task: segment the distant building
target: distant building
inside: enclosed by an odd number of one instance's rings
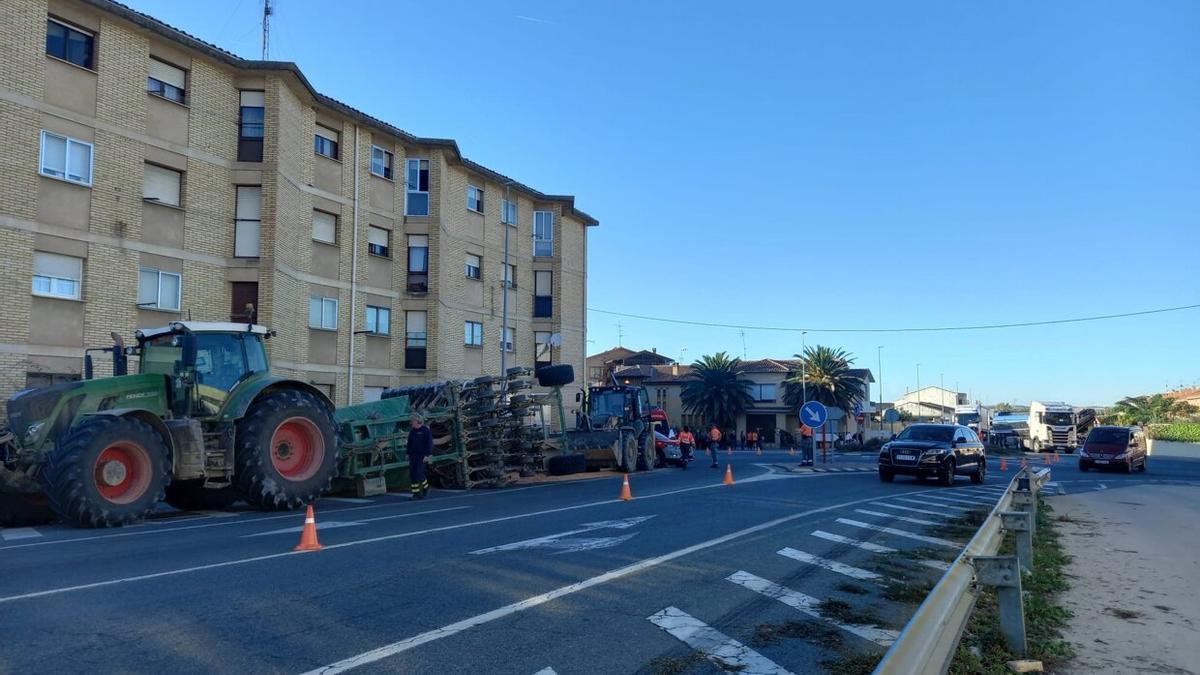
[[[1194,387],[1166,393],[1166,397],[1191,405],[1200,411],[1200,387]]]
[[[586,358],[587,374],[587,382],[591,385],[611,384],[613,375],[625,383],[641,383],[652,374],[649,369],[639,370],[638,367],[666,366],[676,363],[671,358],[658,354],[656,349],[640,351],[617,347]]]
[[[968,398],[966,394],[934,386],[928,386],[905,394],[894,401],[894,407],[901,412],[910,415],[919,421],[949,421],[953,419],[955,406],[969,404]]]

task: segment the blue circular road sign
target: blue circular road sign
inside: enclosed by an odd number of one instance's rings
[[[800,418],[802,423],[812,428],[820,427],[825,423],[828,417],[828,412],[825,406],[817,401],[809,401],[804,404],[800,410]]]

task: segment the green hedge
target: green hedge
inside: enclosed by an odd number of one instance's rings
[[[1167,441],[1200,443],[1200,423],[1171,423],[1167,424],[1155,424],[1149,426],[1147,434],[1151,439]]]

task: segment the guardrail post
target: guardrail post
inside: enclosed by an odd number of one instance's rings
[[[1037,482],[1030,471],[1026,470],[1023,475],[1018,475],[1017,483],[1012,496],[1012,505],[1018,510],[1029,513],[1030,534],[1036,534],[1037,500]]]
[[[997,588],[1000,626],[1010,649],[1021,657],[1026,655],[1026,637],[1021,586],[1020,564],[1015,556],[980,556],[972,558],[978,583]]]
[[[1033,541],[1030,514],[1025,511],[1006,511],[1000,513],[1003,529],[1013,532],[1016,536],[1016,546],[1019,562],[1022,568],[1027,571],[1032,571]]]

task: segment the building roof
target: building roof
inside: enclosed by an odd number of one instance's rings
[[[648,378],[654,375],[655,367],[648,365],[635,365],[631,366],[621,366],[614,369],[612,374],[619,379],[627,379]]]
[[[200,52],[213,59],[232,67],[245,70],[270,70],[290,73],[317,102],[365,125],[374,127],[416,145],[440,146],[450,150],[466,167],[500,183],[511,184],[513,188],[522,191],[538,200],[560,202],[574,215],[590,226],[599,225],[597,219],[574,207],[574,196],[546,194],[464,157],[455,141],[450,139],[419,137],[319,92],[311,84],[295,62],[244,59],[211,43],[206,42],[184,31],[113,0],[81,0],[86,3],[117,16],[168,39]]]
[[[634,350],[629,349],[622,347],[616,347],[587,357],[587,361],[599,360],[604,363],[623,358],[626,356],[634,354]]]
[[[1200,399],[1200,387],[1193,387],[1170,392],[1165,395],[1169,398],[1184,401],[1190,401]]]
[[[666,384],[681,383],[690,379],[693,371],[692,367],[680,365],[676,367],[661,367],[653,368],[654,374],[646,380],[646,384]]]

